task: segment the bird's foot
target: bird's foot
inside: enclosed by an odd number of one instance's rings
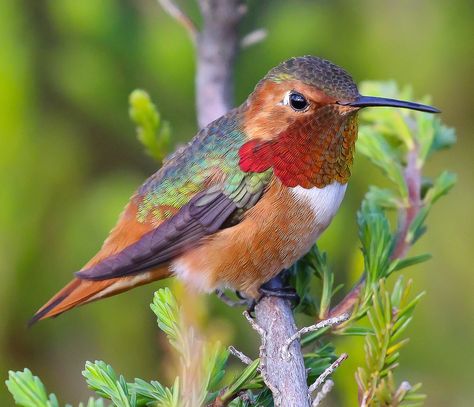
[[[227,305],[232,307],[245,306],[251,307],[253,300],[247,298],[243,296],[240,292],[236,291],[235,293],[239,300],[235,300],[227,296],[224,291],[220,289],[216,289],[215,292],[216,296],[223,302]]]
[[[258,290],[261,295],[258,299],[253,299],[248,302],[247,312],[252,316],[255,311],[256,306],[263,298],[268,297],[276,297],[286,299],[290,301],[293,309],[300,303],[300,298],[296,291],[293,287],[282,287],[281,289],[275,290],[267,289],[262,287]]]
[[[272,296],[280,298],[287,299],[295,306],[300,302],[300,298],[294,288],[286,284],[285,280],[287,279],[287,270],[283,270],[280,274],[265,283],[259,288],[259,293],[263,296],[260,298],[267,296]]]
[[[289,300],[291,303],[293,308],[297,306],[300,302],[300,298],[295,289],[289,285],[285,285],[284,280],[286,276],[286,270],[283,270],[280,274],[270,280],[262,285],[258,290],[260,297],[256,300],[252,300],[247,309],[247,311],[251,316],[255,310],[255,306],[265,297],[276,297]],[[239,295],[238,291],[236,295]]]
[[[281,287],[276,289],[272,288],[268,288],[263,285],[259,288],[259,293],[263,296],[260,298],[271,296],[290,300],[295,306],[300,302],[300,298],[296,291],[293,287],[289,286]]]

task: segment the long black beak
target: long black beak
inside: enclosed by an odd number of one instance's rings
[[[359,95],[356,100],[352,101],[342,101],[338,102],[338,104],[346,106],[361,107],[359,108],[377,106],[381,107],[392,107],[405,108],[424,112],[433,113],[440,113],[440,110],[434,107],[417,103],[387,98],[378,97],[366,96]]]

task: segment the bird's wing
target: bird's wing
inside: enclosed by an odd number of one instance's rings
[[[231,226],[242,213],[253,206],[260,198],[270,177],[269,173],[261,174],[243,175],[238,185],[232,187],[228,184],[211,187],[197,194],[174,215],[121,251],[88,268],[76,273],[77,278],[91,280],[101,280],[125,276],[158,267],[168,262],[188,249],[197,245],[203,237],[211,235],[227,225]]]
[[[258,201],[272,177],[272,170],[260,173],[247,173],[240,170],[238,151],[240,147],[246,140],[242,133],[237,130],[231,116],[227,116],[225,123],[216,122],[198,134],[191,143],[179,151],[165,163],[163,168],[147,180],[137,193],[102,249],[95,258],[76,274],[77,278],[89,280],[101,280],[125,276],[154,268],[167,263],[186,250],[199,244],[203,237],[211,235],[220,229],[229,226],[244,212]]]

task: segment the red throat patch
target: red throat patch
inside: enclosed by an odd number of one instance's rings
[[[303,118],[291,124],[288,128],[273,139],[269,140],[253,139],[243,145],[239,151],[240,160],[239,164],[242,171],[249,172],[262,172],[272,167],[275,175],[286,186],[291,187],[300,186],[306,188],[316,187],[321,188],[335,181],[346,184],[351,174],[355,143],[357,136],[357,118],[354,113],[348,117],[340,114],[335,106],[327,106],[319,110],[319,114]]]

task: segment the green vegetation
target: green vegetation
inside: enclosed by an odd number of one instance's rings
[[[170,149],[189,140],[195,132],[193,49],[185,32],[152,1],[71,0],[34,2],[0,1],[0,252],[0,370],[5,381],[8,369],[18,371],[27,366],[43,380],[48,390],[75,404],[90,397],[80,374],[86,360],[104,359],[127,378],[158,379],[171,388],[181,364],[170,357],[169,345],[146,311],[153,294],[162,285],[149,285],[96,304],[92,304],[27,330],[24,326],[35,310],[54,294],[97,251],[133,191],[157,168],[156,161],[143,154],[127,114],[127,100],[133,88],[147,89],[160,112],[173,127]],[[450,2],[305,1],[293,2],[278,0],[270,2],[251,2],[242,32],[258,26],[269,30],[266,41],[241,53],[236,66],[236,104],[241,102],[270,67],[293,55],[311,54],[325,57],[346,68],[358,83],[365,78],[394,79],[399,83],[411,83],[417,94],[431,93],[433,104],[442,110],[442,121],[457,128],[459,143],[450,151],[437,153],[424,166],[423,199],[432,203],[450,180],[449,174],[439,178],[446,167],[460,175],[456,188],[436,204],[428,219],[418,217],[429,228],[405,259],[397,261],[383,287],[390,293],[401,274],[405,285],[412,279],[410,300],[426,290],[410,324],[399,339],[410,337],[410,344],[401,349],[401,365],[394,371],[395,389],[405,380],[422,383],[428,406],[471,406],[474,402],[472,389],[474,353],[469,351],[474,341],[474,325],[465,321],[474,311],[472,260],[474,217],[470,216],[474,199],[472,161],[474,123],[472,113],[474,91],[472,45],[473,2],[462,0]],[[403,192],[364,157],[359,143],[351,182],[338,215],[320,241],[319,249],[306,259],[314,268],[299,267],[313,284],[297,314],[300,327],[315,322],[308,314],[324,317],[359,279],[365,268],[355,215],[370,184],[367,200],[376,203],[389,222],[391,236],[396,229],[396,216]],[[359,387],[353,377],[359,367],[371,373],[377,371],[365,361],[364,343],[367,333],[373,329],[365,316],[330,334],[319,332],[303,337],[310,353],[326,351],[311,368],[320,372],[337,351],[351,354],[334,376],[335,384],[332,394],[338,406],[355,406]],[[254,358],[259,341],[240,314],[209,295],[194,302],[192,319],[211,344],[218,338],[225,346],[232,344]],[[230,356],[226,366],[226,378],[238,377],[242,364]],[[5,386],[0,385],[0,405],[12,405],[12,398]],[[389,151],[406,152],[406,148],[387,134]],[[364,123],[373,115],[390,115],[391,109],[366,109]],[[358,309],[372,309],[374,291],[368,291]],[[188,309],[178,286],[167,280],[182,307]],[[383,94],[390,97],[394,85],[384,85]],[[431,120],[432,116],[416,114],[416,120]],[[429,253],[434,259],[417,264]],[[430,126],[441,128],[438,118]],[[154,132],[159,135],[164,119]],[[425,229],[416,227],[413,236]]]
[[[366,367],[359,367],[356,374],[361,406],[420,406],[426,396],[419,393],[420,383],[412,387],[406,380],[397,386],[393,371],[399,364],[400,350],[409,342],[404,333],[413,317],[413,311],[424,293],[410,297],[411,280],[405,284],[402,276],[398,277],[392,291],[386,287],[386,281],[394,273],[413,265],[429,259],[429,255],[406,257],[408,251],[425,231],[424,222],[434,202],[449,191],[455,182],[455,176],[445,171],[433,181],[425,179],[421,189],[422,169],[428,156],[441,149],[449,147],[456,141],[453,130],[442,125],[436,116],[408,111],[388,109],[379,114],[370,111],[363,115],[358,148],[392,183],[392,188],[381,189],[372,185],[363,202],[357,216],[364,263],[363,277],[354,288],[350,308],[352,312],[350,319],[330,332],[328,327],[304,337],[305,365],[309,369],[308,378],[310,384],[337,359],[331,334],[349,336],[365,336]],[[176,377],[170,388],[157,381],[147,382],[139,378],[129,384],[122,375],[118,376],[111,366],[101,361],[87,362],[83,374],[89,387],[101,397],[120,407],[133,407],[154,405],[171,407],[208,405],[218,399],[219,405],[244,406],[253,403],[260,406],[273,405],[270,391],[265,386],[258,370],[258,358],[222,386],[229,354],[221,345],[204,341],[197,335],[193,326],[188,326],[176,299],[166,287],[156,292],[150,309],[156,314],[159,327],[179,356],[181,376]],[[327,262],[327,256],[316,247],[293,268],[292,280],[302,300],[296,309],[314,318],[327,318],[334,304],[334,296],[343,286],[334,287],[335,276]],[[159,115],[146,93],[135,90],[130,99],[131,116],[137,125],[139,139],[150,154],[159,160],[163,159],[165,151],[156,149],[169,143],[169,132],[158,131]],[[48,396],[41,380],[26,369],[22,372],[10,372],[7,386],[17,404],[23,406],[49,407],[60,406],[54,393]],[[394,84],[367,83],[360,86],[363,93],[409,99],[408,90],[399,92]],[[396,228],[392,228],[386,212],[396,210]],[[315,295],[311,290],[313,276],[319,280],[319,293]],[[87,406],[100,406],[103,401],[90,399]],[[344,299],[332,311],[336,313],[348,300]],[[369,325],[360,325],[366,319]]]

